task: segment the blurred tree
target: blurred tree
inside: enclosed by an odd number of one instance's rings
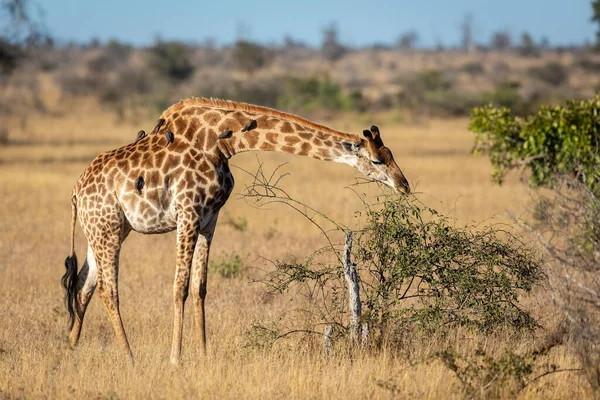
[[[467,53],[471,53],[475,51],[476,47],[473,35],[473,19],[472,14],[466,14],[463,22],[460,27],[461,33],[461,43],[463,48]]]
[[[249,73],[251,73],[265,66],[270,61],[271,56],[268,50],[263,45],[245,40],[239,40],[234,44],[233,55],[236,65],[241,69]]]
[[[30,0],[0,0],[0,20],[5,27],[0,34],[0,75],[11,73],[16,67],[20,58],[24,57],[26,48],[34,48],[41,45],[52,45],[52,40],[43,27],[32,15],[33,2]]]
[[[538,56],[539,52],[531,36],[528,32],[524,31],[521,36],[521,42],[519,51],[521,55],[526,56]]]
[[[169,42],[165,42],[158,40],[153,47],[150,48],[151,60],[151,65],[157,72],[175,82],[180,82],[186,80],[193,74],[195,67],[192,63],[190,57],[190,49],[184,43],[173,41]]]
[[[400,35],[400,36],[397,42],[397,47],[401,49],[414,49],[419,39],[419,34],[415,31],[409,31]]]
[[[511,40],[510,35],[508,31],[497,31],[492,36],[490,45],[492,49],[502,51],[507,50],[511,44]]]
[[[600,50],[600,0],[593,0],[592,3],[593,15],[591,20],[597,23],[598,25],[598,29],[596,33],[596,49]]]
[[[339,42],[338,37],[338,30],[336,25],[333,23],[326,27],[323,31],[323,35],[322,52],[326,59],[333,61],[337,60],[344,56],[349,50]]]

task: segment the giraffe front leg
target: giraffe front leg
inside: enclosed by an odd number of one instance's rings
[[[198,236],[198,228],[197,218],[181,218],[182,222],[178,223],[177,234],[177,256],[175,277],[173,289],[174,301],[174,326],[172,348],[170,358],[171,364],[179,364],[181,352],[184,314],[184,307],[188,294],[190,272],[195,248]]]
[[[205,308],[205,299],[207,292],[207,276],[209,252],[212,239],[218,216],[215,216],[213,220],[207,229],[207,232],[199,237],[195,248],[192,271],[192,294],[194,303],[195,319],[195,332],[198,349],[198,351],[205,354],[206,350]]]

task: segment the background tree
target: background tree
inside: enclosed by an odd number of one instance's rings
[[[397,47],[400,49],[414,49],[419,40],[419,36],[417,32],[415,31],[409,31],[400,35],[397,42]]]
[[[466,14],[462,23],[460,26],[461,36],[461,44],[463,49],[468,53],[474,52],[476,47],[473,34],[473,18],[472,14]]]
[[[600,390],[600,94],[591,100],[578,102],[570,101],[565,106],[543,107],[535,114],[525,118],[517,118],[506,108],[498,109],[491,106],[473,109],[470,129],[476,133],[474,152],[488,154],[494,169],[494,178],[499,184],[509,171],[520,168],[527,172],[530,186],[552,189],[551,193],[543,192],[537,193],[533,207],[531,221],[523,224],[534,236],[551,257],[554,266],[548,271],[555,301],[562,311],[570,331],[571,345],[579,356],[586,376],[593,389]]]
[[[592,6],[593,14],[591,20],[596,23],[598,24],[598,29],[596,33],[596,49],[600,49],[600,0],[596,0],[592,1]]]
[[[338,35],[338,30],[336,25],[333,23],[323,29],[323,41],[321,50],[326,59],[333,61],[337,60],[345,55],[349,50],[339,42]]]
[[[502,51],[507,50],[511,44],[511,40],[510,35],[508,31],[497,31],[492,36],[490,45],[492,49]]]

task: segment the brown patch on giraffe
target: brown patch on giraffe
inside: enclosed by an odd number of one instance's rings
[[[288,146],[282,146],[281,149],[281,151],[288,153],[295,154],[296,150],[294,147]]]
[[[163,166],[163,162],[166,156],[166,151],[160,151],[156,153],[154,153],[153,162],[154,166],[160,168]]]
[[[185,131],[184,136],[189,140],[191,140],[199,129],[201,124],[198,118],[190,118],[188,124],[187,128]]]
[[[268,132],[266,135],[266,139],[273,144],[277,144],[278,137],[279,135],[275,132]]]
[[[311,144],[307,142],[303,142],[305,143],[302,143],[300,151],[298,154],[301,155],[308,155],[312,148]]]
[[[205,173],[211,169],[210,165],[205,161],[204,161],[199,165],[198,170],[201,172]]]
[[[301,132],[297,134],[303,139],[308,140],[312,139],[314,135],[310,133],[302,132]]]
[[[171,153],[166,156],[166,157],[164,162],[162,166],[162,170],[164,171],[168,171],[174,168],[178,165],[179,165],[181,160],[179,155]]]
[[[285,135],[284,140],[288,145],[292,146],[300,142],[301,140],[301,139],[295,136],[286,136]]]
[[[204,150],[209,150],[213,148],[216,144],[216,134],[213,129],[208,129],[205,134],[205,143]]]
[[[204,113],[203,118],[205,122],[211,126],[214,126],[218,124],[221,119],[221,114],[215,111],[210,111],[212,112],[208,112]]]
[[[323,148],[319,148],[317,151],[317,153],[325,158],[329,158],[330,156],[330,154],[329,149]]]
[[[259,140],[259,132],[255,131],[249,131],[251,132],[246,132],[245,135],[244,135],[247,140],[248,144],[250,148],[255,148],[255,147]]]
[[[275,145],[274,144],[265,142],[260,147],[261,150],[266,151],[275,151],[276,149]]]
[[[314,137],[312,141],[315,146],[320,146],[324,143],[321,140],[316,137]]]
[[[296,131],[302,131],[306,130],[303,126],[299,124],[294,122],[293,124],[295,128]]]
[[[211,185],[208,190],[209,194],[209,195],[214,196],[218,190],[218,186],[214,185]]]
[[[239,150],[243,150],[246,149],[246,145],[243,142],[239,141],[237,145],[237,146]]]
[[[293,133],[294,131],[290,122],[286,121],[285,121],[281,124],[280,131],[283,133]]]
[[[204,172],[204,176],[209,180],[213,180],[215,177],[215,172],[211,170]]]
[[[325,142],[324,140],[324,145],[328,147],[331,147],[333,144],[331,140],[326,140]]]
[[[267,115],[262,115],[256,119],[257,124],[259,128],[264,129],[271,129],[275,128],[278,122],[278,120]]]

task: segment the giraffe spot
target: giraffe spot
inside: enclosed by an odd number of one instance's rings
[[[255,147],[258,142],[259,132],[255,131],[250,131],[245,133],[245,137],[247,140],[248,144],[250,148],[255,148]]]
[[[198,131],[200,127],[200,122],[198,118],[191,118],[188,125],[187,129],[184,134],[185,137],[191,140]]]
[[[211,185],[208,190],[209,191],[209,195],[214,196],[218,190],[218,186],[214,185]]]
[[[213,180],[215,177],[215,172],[211,170],[210,170],[206,172],[205,171],[204,176],[209,180]]]
[[[303,142],[305,143],[302,143],[300,152],[297,154],[302,155],[308,155],[310,151],[312,148],[311,144],[307,142]]]
[[[322,132],[320,132],[320,131],[316,133],[316,135],[319,139],[324,141],[328,139],[328,136]]]
[[[329,158],[330,157],[330,153],[328,149],[324,148],[321,148],[317,150],[317,153],[325,158]]]
[[[266,129],[271,129],[275,128],[278,122],[278,120],[267,115],[262,115],[256,119],[259,128]]]
[[[164,160],[166,155],[166,151],[160,151],[156,153],[154,153],[153,162],[154,166],[158,167],[158,168],[162,167],[163,163]]]
[[[260,147],[261,150],[266,151],[275,151],[276,147],[273,144],[265,142]]]
[[[166,156],[165,161],[163,165],[163,170],[169,170],[174,168],[178,165],[180,164],[180,159],[179,155],[171,153]]]
[[[210,170],[210,168],[209,164],[205,161],[203,161],[198,168],[199,171],[204,173]]]
[[[280,131],[283,133],[293,133],[294,131],[290,122],[286,121],[284,121],[280,128]]]
[[[292,146],[300,142],[301,140],[301,139],[295,136],[286,136],[284,139],[285,143]]]
[[[174,119],[173,123],[175,127],[174,131],[180,134],[185,132],[187,127],[186,120],[182,119],[184,118],[179,118],[175,120]]]
[[[296,131],[304,131],[305,129],[305,128],[301,126],[301,125],[297,123],[293,123],[294,126]]]
[[[324,145],[328,147],[331,147],[333,143],[332,142],[331,140],[326,140],[325,142],[324,140]]]
[[[210,129],[206,132],[205,137],[205,145],[204,150],[209,150],[213,148],[216,144],[216,134],[213,129]]]
[[[218,123],[221,119],[221,117],[220,113],[213,111],[212,112],[208,112],[204,113],[203,118],[210,126],[214,126],[218,124]]]
[[[266,135],[266,139],[270,142],[274,144],[276,144],[279,135],[277,133],[273,132],[268,132]]]
[[[242,142],[240,142],[242,141],[238,142],[238,147],[241,151],[242,150],[246,149],[246,145]]]
[[[296,151],[296,149],[294,147],[290,146],[282,146],[281,149],[281,151],[288,153],[294,154]]]
[[[313,142],[315,146],[320,146],[324,143],[321,140],[316,137],[315,137],[312,142]]]
[[[309,139],[313,138],[313,134],[305,132],[301,132],[297,134],[302,138],[306,140],[311,140]]]

